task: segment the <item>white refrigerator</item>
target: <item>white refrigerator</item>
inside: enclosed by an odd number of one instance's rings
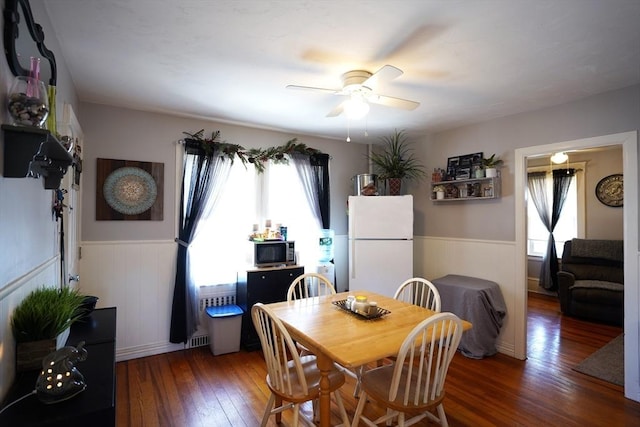
[[[348,200],[349,276],[349,291],[367,290],[392,297],[400,284],[413,276],[413,195],[403,196],[350,196]]]

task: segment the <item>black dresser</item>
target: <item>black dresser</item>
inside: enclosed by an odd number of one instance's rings
[[[8,408],[0,415],[0,426],[66,426],[89,426],[94,427],[115,426],[116,413],[115,408],[115,385],[116,307],[96,309],[88,318],[72,325],[67,345],[77,346],[80,341],[84,341],[88,355],[85,361],[77,363],[76,367],[84,376],[86,383],[86,390],[68,400],[53,404],[44,404],[33,394]],[[3,407],[34,390],[39,370],[17,374],[15,381],[3,403]]]

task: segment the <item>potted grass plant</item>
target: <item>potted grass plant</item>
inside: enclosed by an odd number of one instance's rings
[[[375,150],[368,156],[372,164],[380,179],[388,181],[390,195],[400,195],[401,185],[403,180],[418,180],[424,178],[426,175],[424,167],[415,156],[409,146],[409,142],[407,136],[403,131],[396,131],[391,135],[382,137],[383,146],[381,150]]]
[[[17,372],[27,371],[40,368],[42,360],[47,354],[65,345],[69,327],[84,315],[82,307],[85,297],[76,290],[69,288],[60,289],[44,286],[31,292],[15,309],[11,318],[11,327],[16,343],[16,368]]]

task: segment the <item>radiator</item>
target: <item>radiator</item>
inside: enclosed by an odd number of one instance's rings
[[[209,345],[208,324],[208,318],[206,311],[206,307],[227,305],[236,303],[236,288],[235,284],[224,284],[226,285],[206,286],[199,287],[199,327],[189,341],[189,348],[205,346]]]

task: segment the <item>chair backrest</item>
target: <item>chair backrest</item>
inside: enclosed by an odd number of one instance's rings
[[[439,313],[429,317],[416,326],[406,337],[400,349],[397,357],[389,395],[389,401],[395,401],[397,397],[402,396],[402,405],[423,406],[428,406],[438,402],[444,397],[444,386],[449,365],[458,347],[463,329],[462,321],[453,313]]]
[[[330,281],[320,274],[314,273],[307,273],[301,275],[294,279],[289,288],[287,294],[287,301],[290,301],[305,298],[328,295],[336,294],[335,288],[333,286]]]
[[[256,303],[252,308],[252,320],[260,339],[269,377],[269,385],[283,395],[296,396],[304,395],[308,389],[303,367],[295,344],[281,321],[275,315],[272,310],[260,303]]]
[[[399,300],[423,307],[437,312],[441,312],[441,300],[440,295],[436,287],[429,281],[423,278],[415,277],[404,281],[398,288],[394,296],[394,299]]]

